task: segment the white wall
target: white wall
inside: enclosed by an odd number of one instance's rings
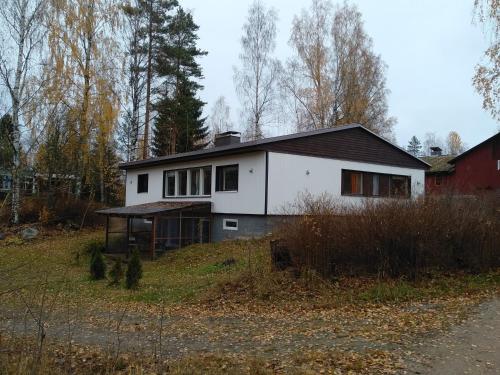
[[[126,181],[126,206],[161,201],[209,201],[213,203],[211,212],[218,213],[264,214],[265,194],[265,152],[259,152],[214,158],[209,158],[202,160],[189,162],[173,163],[167,165],[128,170]],[[187,196],[180,198],[163,198],[163,171],[166,170],[207,166],[212,165],[212,193],[210,197],[201,197]],[[215,192],[215,166],[228,164],[239,164],[239,171],[238,192]],[[148,193],[137,193],[137,174],[149,173]]]
[[[410,176],[412,185],[411,190],[414,197],[423,194],[425,185],[425,174],[424,170],[413,169],[366,163],[341,160],[269,152],[269,167],[268,214],[279,214],[283,212],[283,208],[295,201],[299,193],[308,192],[315,196],[325,192],[334,197],[338,197],[347,203],[360,203],[365,199],[381,199],[377,198],[349,197],[341,196],[341,169],[349,169],[370,172]]]

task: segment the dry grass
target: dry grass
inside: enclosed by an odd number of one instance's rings
[[[296,203],[296,213],[301,215],[283,226],[280,236],[290,252],[294,265],[300,269],[312,269],[326,277],[337,277],[341,275],[360,275],[373,274],[382,276],[415,278],[422,277],[433,271],[482,273],[500,266],[500,219],[491,201],[484,199],[460,199],[451,197],[436,199],[366,201],[360,206],[346,206],[328,196],[313,198],[306,195]]]

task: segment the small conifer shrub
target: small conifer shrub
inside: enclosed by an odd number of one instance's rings
[[[132,256],[128,264],[126,275],[126,285],[127,289],[134,289],[138,287],[139,281],[142,277],[142,266],[139,253],[137,249],[133,251]]]
[[[110,285],[119,285],[124,275],[124,272],[122,266],[122,262],[120,258],[116,258],[112,268],[111,269],[109,273],[110,283]]]
[[[101,248],[99,246],[95,246],[92,250],[90,261],[90,273],[91,279],[96,280],[100,280],[105,278],[106,274],[106,264],[103,257]]]

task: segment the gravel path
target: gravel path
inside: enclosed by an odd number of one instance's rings
[[[161,342],[159,338],[160,327],[158,317],[153,318],[145,313],[108,311],[87,311],[81,316],[73,316],[70,322],[63,313],[54,313],[46,319],[46,339],[64,344],[72,340],[75,344],[97,346],[111,352],[118,351],[141,353],[145,355],[158,353],[160,346],[163,354],[170,358],[197,353],[244,353],[270,359],[284,358],[304,350],[324,351],[337,349],[361,352],[368,349],[383,350],[396,353],[405,359],[406,368],[399,371],[403,374],[437,374],[441,375],[476,374],[500,374],[500,298],[496,297],[478,305],[463,323],[453,326],[446,332],[429,337],[409,335],[405,341],[394,342],[367,337],[359,333],[359,327],[371,320],[351,318],[349,325],[335,321],[335,317],[319,316],[298,321],[292,316],[271,317],[257,316],[237,316],[221,315],[193,317],[171,315],[163,317]],[[22,309],[8,307],[0,305],[0,335],[22,336],[36,332],[36,325],[32,319],[26,319]],[[415,314],[422,314],[424,307]],[[444,313],[436,310],[436,314]]]
[[[463,374],[500,374],[500,298],[495,298],[478,306],[475,312],[462,324],[453,327],[443,335],[421,343],[416,349],[417,355],[422,354],[423,362],[412,364],[406,373],[425,374],[456,375]]]

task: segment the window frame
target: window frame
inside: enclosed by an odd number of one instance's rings
[[[149,173],[140,173],[142,174],[137,174],[137,194],[147,194],[149,190]],[[146,176],[145,189],[144,186],[144,182],[143,180],[141,185],[141,178],[145,178],[143,177]]]
[[[215,192],[234,192],[232,193],[238,192],[239,188],[239,164],[230,164],[226,165],[217,165],[216,168],[215,188]],[[226,189],[224,185],[225,185],[224,170],[225,170],[230,168],[236,168],[237,175],[236,178],[236,189]],[[220,178],[224,178],[223,179],[221,183]]]
[[[238,219],[224,218],[223,221],[223,230],[239,231],[239,223]],[[227,226],[228,221],[229,222],[237,224],[236,225],[235,227],[233,226]]]

